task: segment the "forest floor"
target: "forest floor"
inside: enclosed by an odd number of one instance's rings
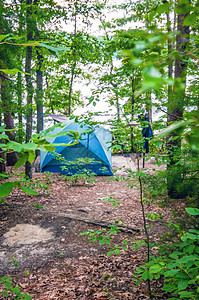
[[[122,250],[119,255],[107,256],[107,252],[115,245],[121,245],[123,240],[127,238],[131,241],[139,241],[144,238],[143,223],[139,192],[136,186],[132,187],[124,180],[111,180],[118,175],[123,175],[124,179],[128,177],[125,169],[136,170],[134,157],[126,158],[118,154],[114,159],[113,167],[119,169],[114,177],[102,176],[97,177],[95,182],[91,185],[73,185],[58,174],[47,175],[35,173],[33,177],[37,183],[48,182],[49,189],[45,191],[38,189],[39,195],[27,195],[20,190],[16,189],[5,199],[9,204],[4,203],[0,207],[0,276],[12,276],[14,284],[21,286],[23,292],[33,295],[33,299],[96,299],[100,300],[107,299],[148,299],[148,295],[146,283],[142,283],[138,288],[133,281],[133,275],[137,267],[143,264],[146,258],[146,250],[143,246],[136,250],[132,246],[132,242],[128,245],[126,250]],[[79,234],[90,229],[97,231],[103,228],[97,224],[102,221],[106,223],[118,221],[128,228],[114,236],[110,244],[100,246],[98,242],[89,242],[87,235],[79,236]],[[149,230],[151,241],[157,241],[162,235],[166,229],[166,225],[169,218],[169,210],[162,209],[153,200],[144,206],[147,213],[162,213],[162,220],[148,220],[146,225],[153,225]],[[120,206],[113,206],[107,201],[101,201],[111,195],[120,202]],[[159,169],[151,159],[145,165],[147,170]],[[157,292],[156,299],[167,299],[166,295]],[[13,173],[11,179],[19,175]],[[139,229],[139,233],[130,229]],[[153,290],[159,287],[154,285]],[[125,162],[126,167],[122,169]]]

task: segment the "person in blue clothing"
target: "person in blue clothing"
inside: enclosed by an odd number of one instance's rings
[[[146,114],[141,118],[144,122],[144,124],[145,124],[143,129],[142,130],[142,136],[145,137],[145,141],[143,147],[146,151],[144,152],[149,153],[149,139],[153,137],[153,135],[151,126],[149,122],[149,118],[147,114]]]

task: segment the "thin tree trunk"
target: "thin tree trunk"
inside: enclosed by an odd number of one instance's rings
[[[26,57],[25,68],[26,76],[27,99],[26,116],[27,116],[26,121],[26,144],[30,140],[32,133],[32,107],[33,91],[31,73],[32,50],[32,46],[28,46],[27,48],[26,46]],[[29,41],[33,40],[33,32],[31,26],[32,26],[31,22],[32,10],[32,0],[26,0],[27,10],[27,16],[26,14],[27,20],[27,41]],[[32,168],[31,163],[27,161],[25,165],[25,173],[28,178],[32,178]]]
[[[68,115],[71,115],[72,96],[73,85],[75,73],[76,63],[77,65],[76,58],[76,50],[74,47],[73,54],[74,62],[71,68],[71,76],[69,92],[69,100],[68,111]],[[75,8],[75,19],[74,32],[75,44],[75,48],[76,46],[76,42],[77,26],[77,21],[76,6]]]
[[[51,97],[50,92],[48,96],[49,98],[49,105],[51,109],[52,114],[54,114],[54,109]],[[48,78],[46,74],[46,86],[47,90],[49,87],[48,82]]]
[[[146,98],[147,96],[146,103],[146,109],[150,123],[152,123],[152,102],[151,93],[150,91],[146,93]]]
[[[132,93],[131,98],[131,118],[133,121],[134,116],[134,112],[135,96],[135,79],[134,74],[131,78]],[[135,152],[134,145],[134,139],[133,126],[129,127],[131,128],[131,152],[135,153],[133,152]]]
[[[39,48],[36,50],[37,54],[37,61],[38,59],[36,74],[36,81],[37,85],[36,94],[37,114],[37,133],[38,133],[43,130],[43,74],[42,70],[43,56],[39,53],[40,49]],[[36,156],[38,156],[40,155],[40,151],[38,149],[36,152]]]
[[[17,78],[17,91],[18,107],[18,139],[19,143],[22,143],[23,141],[23,130],[22,113],[22,75],[19,71]]]
[[[4,152],[0,147],[0,173],[6,172],[5,161]],[[0,114],[0,126],[2,126],[1,121],[1,111]],[[0,144],[1,143],[4,141],[0,140]]]
[[[75,62],[72,67],[71,70],[71,78],[70,82],[69,95],[69,100],[68,111],[68,115],[71,115],[71,111],[72,99],[72,92],[73,88],[74,76],[75,72],[76,62]]]
[[[36,80],[37,87],[36,90],[36,95],[37,113],[37,133],[38,133],[43,130],[43,73],[42,69],[43,63],[43,58],[42,51],[40,47],[36,47],[37,61]],[[35,39],[38,40],[40,36],[40,35],[36,21],[35,22]],[[37,6],[38,6],[38,0],[34,0],[34,5]],[[37,15],[37,11],[36,9],[35,15]]]
[[[37,53],[38,65],[39,68],[37,69],[36,73],[36,77],[37,87],[36,94],[37,112],[37,133],[39,133],[42,129],[43,131],[43,73],[41,69],[42,67],[43,56],[38,53]],[[38,50],[36,51],[38,52]]]

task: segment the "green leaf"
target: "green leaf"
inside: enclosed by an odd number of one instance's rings
[[[4,283],[5,287],[10,288],[12,287],[12,282],[11,281],[7,281],[5,282]]]
[[[25,151],[32,150],[36,150],[38,147],[39,146],[35,143],[28,142],[28,143],[23,144],[23,150]]]
[[[69,51],[70,49],[69,48],[61,47],[51,46],[47,44],[43,43],[39,43],[39,46],[43,47],[47,49],[57,53],[59,51]]]
[[[193,296],[194,298],[194,294],[190,292],[184,291],[180,292],[179,291],[180,298],[185,298],[194,299]]]
[[[16,169],[22,166],[28,159],[28,153],[19,153],[18,156],[18,161],[15,163],[14,168]]]
[[[178,269],[174,269],[172,270],[166,271],[164,274],[165,277],[172,277],[181,271]]]
[[[142,278],[146,281],[149,277],[149,271],[148,270],[144,270],[146,271],[142,274]]]
[[[131,59],[130,62],[134,67],[137,67],[142,64],[143,61],[141,59],[137,58],[135,59]]]
[[[17,184],[19,182],[8,182],[1,184],[0,189],[0,198],[3,198],[7,196],[11,193],[13,189]]]
[[[108,252],[107,255],[108,256],[112,255],[113,253],[114,255],[114,250],[112,250]]]
[[[34,163],[33,162],[35,159],[35,152],[32,150],[31,149],[28,153],[28,160],[30,163]]]
[[[6,134],[2,133],[1,135],[0,133],[0,140],[3,139],[9,140],[8,136]]]
[[[157,273],[161,271],[162,269],[163,268],[159,265],[154,265],[150,267],[150,273]]]
[[[197,17],[197,14],[196,13],[193,13],[189,14],[189,15],[185,17],[184,21],[183,26],[189,26],[194,25]]]
[[[100,246],[104,244],[104,239],[101,239],[99,242],[99,244]]]
[[[194,120],[190,120],[190,119],[188,120],[184,120],[177,122],[174,123],[166,128],[162,130],[158,136],[158,137],[162,138],[160,137],[164,137],[174,131],[180,128],[185,128],[187,124],[188,125],[192,123],[193,121],[194,123]]]
[[[120,255],[120,251],[121,250],[117,249],[115,250],[115,254]]]
[[[49,151],[51,152],[57,149],[53,146],[49,144],[50,145],[43,145],[43,147],[39,147],[41,151]]]
[[[20,288],[21,287],[18,286],[14,287],[12,291],[16,294],[18,295],[20,292]]]
[[[165,3],[161,5],[158,5],[157,10],[156,10],[158,14],[167,13],[169,13],[170,9],[171,3]]]
[[[178,284],[178,290],[183,290],[187,288],[188,284],[188,280],[180,280]]]
[[[5,35],[0,35],[0,42],[1,42],[9,36],[9,34]]]
[[[188,256],[184,256],[180,259],[179,259],[178,263],[179,262],[180,264],[183,263],[193,262],[199,259],[195,256],[193,255],[186,255]]]
[[[19,188],[25,192],[27,194],[38,195],[38,192],[34,190],[31,188],[24,186],[19,186]]]
[[[23,150],[23,145],[20,144],[20,143],[13,141],[9,141],[7,144],[8,149],[12,150],[19,153],[20,152]]]
[[[16,75],[18,73],[23,73],[27,75],[31,75],[29,73],[25,73],[25,72],[18,70],[20,69],[15,68],[13,69],[0,69],[0,71],[6,74],[11,75]]]
[[[199,209],[197,208],[185,208],[186,212],[189,214],[194,216],[199,215]]]
[[[135,42],[135,44],[134,50],[138,55],[140,53],[146,48],[147,44],[145,41],[139,41]]]
[[[145,78],[154,78],[158,79],[162,77],[161,73],[153,66],[149,66],[143,69],[143,74]]]

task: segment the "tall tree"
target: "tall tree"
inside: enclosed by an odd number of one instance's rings
[[[31,74],[32,50],[32,46],[27,46],[26,49],[26,59],[25,63],[26,81],[27,95],[26,116],[26,144],[30,140],[32,133],[32,111],[33,107],[32,103],[33,97],[33,93],[32,78]],[[32,41],[33,39],[33,17],[32,0],[26,0],[26,10],[27,8],[26,15],[26,23],[27,29],[26,27],[27,33],[27,41]],[[25,173],[28,178],[32,178],[32,168],[31,164],[28,160],[25,165]]]
[[[12,101],[11,88],[9,76],[4,72],[0,72],[1,94],[1,99],[4,117],[4,123],[7,127],[4,127],[10,131],[6,131],[6,133],[11,141],[15,140],[14,123],[12,113]],[[13,50],[11,47],[9,49],[3,45],[3,47],[1,47],[1,51],[0,68],[5,69],[12,65],[12,56],[10,51]],[[5,34],[9,32],[10,32],[9,24],[7,24],[4,18],[3,12],[4,10],[4,1],[0,1],[0,34]],[[7,154],[7,165],[9,166],[13,166],[17,161],[17,153],[15,152],[11,152]]]
[[[177,18],[177,28],[178,32],[176,39],[176,44],[177,56],[175,60],[175,83],[173,88],[172,97],[172,102],[169,101],[169,121],[172,122],[182,120],[185,103],[185,97],[186,81],[187,69],[186,54],[189,43],[190,33],[190,27],[185,25],[184,26],[185,19],[189,16],[190,12],[190,5],[189,1],[179,0],[177,6],[178,17]],[[170,162],[168,166],[168,172],[169,170],[168,179],[168,192],[169,196],[175,198],[180,196],[176,190],[176,186],[183,180],[179,171],[173,173],[173,166],[178,162],[181,149],[181,138],[177,136],[175,132],[171,132],[169,140],[167,144]]]

